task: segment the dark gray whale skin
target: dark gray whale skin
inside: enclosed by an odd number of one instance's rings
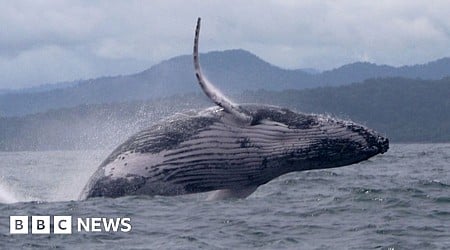
[[[115,197],[127,195],[176,195],[221,190],[238,190],[260,186],[279,176],[290,172],[340,167],[360,162],[378,154],[386,152],[389,147],[388,139],[365,127],[348,121],[343,121],[319,115],[296,113],[284,108],[258,105],[240,105],[241,110],[253,118],[252,124],[242,124],[219,107],[210,108],[197,115],[176,115],[132,136],[115,150],[100,166],[83,191],[81,199],[100,196]]]
[[[389,147],[388,139],[365,127],[348,121],[343,121],[319,115],[296,113],[284,108],[261,105],[239,105],[232,102],[210,83],[203,75],[200,64],[198,51],[200,24],[200,17],[196,25],[193,54],[195,75],[202,90],[217,106],[205,110],[197,114],[176,115],[134,135],[112,152],[90,179],[81,194],[80,199],[95,197],[117,197],[127,195],[177,195],[218,190],[213,194],[212,199],[235,198],[243,198],[251,194],[259,186],[279,176],[290,172],[339,167],[356,163],[387,151]]]

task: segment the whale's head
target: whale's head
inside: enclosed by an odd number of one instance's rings
[[[389,140],[373,130],[354,122],[337,119],[322,115],[308,114],[294,112],[288,109],[268,106],[247,105],[249,106],[241,106],[242,110],[246,110],[252,120],[248,128],[252,131],[249,141],[254,140],[259,141],[254,145],[259,145],[263,151],[265,145],[269,156],[268,160],[272,159],[276,165],[286,169],[280,172],[300,171],[311,169],[318,169],[338,167],[353,164],[370,158],[376,155],[385,153],[389,147]]]

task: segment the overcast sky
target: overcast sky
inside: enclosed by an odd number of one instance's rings
[[[367,61],[379,64],[399,65],[423,63],[450,55],[450,1],[413,1],[409,0],[381,1],[312,1],[281,0],[265,1],[261,0],[247,1],[228,0],[218,1],[129,1],[44,1],[1,1],[0,16],[0,88],[23,88],[41,84],[111,75],[134,73],[145,69],[156,63],[174,56],[191,53],[196,16],[202,16],[201,52],[239,48],[247,50],[275,65],[285,68],[306,68],[329,69],[357,61]]]

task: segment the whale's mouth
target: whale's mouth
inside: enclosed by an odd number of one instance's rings
[[[362,136],[365,140],[367,144],[367,148],[366,151],[369,152],[373,153],[374,155],[379,154],[383,154],[388,151],[389,147],[389,139],[372,130],[367,128],[364,126],[357,124],[352,124],[347,127],[353,132],[355,132]]]
[[[389,139],[381,136],[379,136],[377,142],[378,140],[378,153],[384,154],[384,153],[388,151],[389,147]]]
[[[379,136],[375,141],[374,143],[370,143],[366,148],[361,151],[369,157],[367,158],[380,154],[383,154],[388,151],[389,147],[389,140],[386,138]]]
[[[388,151],[389,147],[389,139],[384,137],[376,135],[378,136],[372,136],[368,138],[368,146],[362,151],[365,153],[370,157],[374,156],[378,154],[383,154]]]

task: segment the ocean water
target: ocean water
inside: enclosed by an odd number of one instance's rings
[[[99,198],[77,202],[77,197],[89,177],[109,152],[93,151],[0,152],[0,249],[50,249],[208,249],[386,249],[450,249],[450,144],[393,144],[388,152],[359,164],[333,169],[292,173],[276,179],[261,187],[247,199],[216,201],[205,201],[206,194],[201,194],[173,197],[149,197],[145,196],[123,197],[115,199]],[[9,235],[9,217],[13,215],[70,215],[76,218],[104,217],[108,218],[127,217],[131,219],[132,230],[128,232],[78,232],[74,221],[73,233],[68,235]]]

